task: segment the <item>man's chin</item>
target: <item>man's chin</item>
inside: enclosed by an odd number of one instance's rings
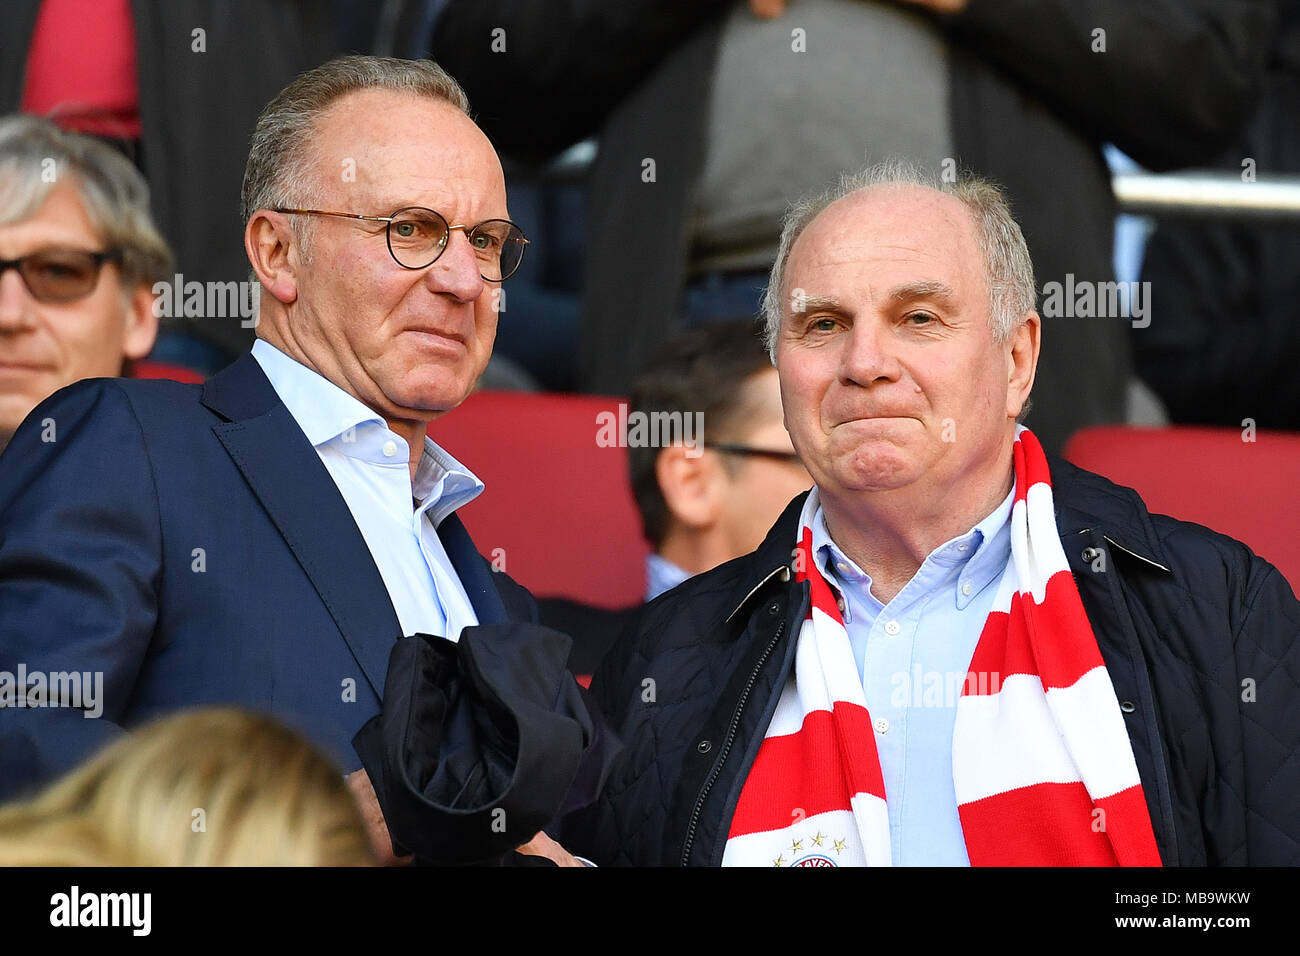
[[[916,456],[908,449],[886,441],[859,444],[853,451],[834,460],[832,474],[835,484],[847,492],[876,492],[893,490],[912,483],[922,476],[924,469]]]
[[[470,389],[449,388],[451,389],[436,389],[414,390],[399,396],[394,396],[400,409],[412,419],[430,421],[455,409],[468,397]]]

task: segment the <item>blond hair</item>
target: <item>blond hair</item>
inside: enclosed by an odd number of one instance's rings
[[[266,717],[233,709],[192,710],[165,717],[124,737],[29,801],[0,808],[0,865],[214,866],[349,865],[371,863],[368,839],[357,807],[339,771],[303,737]]]

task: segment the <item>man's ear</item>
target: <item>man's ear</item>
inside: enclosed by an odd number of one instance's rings
[[[715,454],[701,454],[698,448],[692,449],[678,443],[659,450],[655,465],[656,479],[668,509],[670,520],[690,530],[704,530],[712,526],[719,520],[722,504],[722,470]]]
[[[258,210],[246,225],[244,240],[247,256],[261,284],[278,301],[287,306],[297,299],[297,282],[296,265],[298,261],[295,237],[286,214],[272,212],[268,210]]]
[[[1017,419],[1029,398],[1036,375],[1036,368],[1040,350],[1041,318],[1037,312],[1031,310],[1013,333],[1009,346],[1008,365],[1009,370],[1006,413],[1010,419]]]
[[[133,360],[143,359],[149,354],[155,343],[159,329],[160,317],[154,310],[158,298],[149,284],[141,283],[134,288],[127,302],[122,350],[124,359]]]

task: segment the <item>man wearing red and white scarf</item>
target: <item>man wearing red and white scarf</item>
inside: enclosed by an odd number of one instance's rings
[[[758,551],[691,580],[647,607],[636,634],[626,635],[594,677],[592,690],[628,748],[600,803],[566,822],[565,844],[600,863],[798,866],[930,864],[1135,866],[1300,862],[1300,711],[1300,606],[1278,571],[1237,542],[1203,528],[1148,514],[1135,493],[1047,456],[1023,418],[1034,380],[1042,327],[1026,243],[997,189],[970,176],[951,184],[900,166],[869,170],[790,210],[765,304],[768,344],[779,374],[786,428],[816,487],[792,503]]]

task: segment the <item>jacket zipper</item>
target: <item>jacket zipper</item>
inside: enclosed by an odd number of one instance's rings
[[[784,632],[786,622],[782,619],[776,632],[753,669],[738,701],[721,751],[710,774],[698,797],[689,822],[687,835],[683,847],[680,865],[686,867],[703,805],[724,765],[738,730],[739,720],[750,694],[759,674]]]

